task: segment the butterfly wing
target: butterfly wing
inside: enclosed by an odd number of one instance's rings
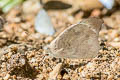
[[[97,55],[100,48],[98,40],[98,37],[94,31],[90,29],[87,25],[81,24],[78,24],[74,25],[68,28],[64,31],[53,41],[52,42],[50,45],[50,49],[52,53],[51,53],[54,57],[63,58],[76,58],[74,59],[79,58],[77,59],[91,58],[95,57]]]

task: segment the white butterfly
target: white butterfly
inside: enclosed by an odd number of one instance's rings
[[[50,18],[47,13],[44,9],[41,9],[37,15],[35,19],[35,30],[40,33],[48,35],[53,35],[55,32],[55,30],[52,23]]]
[[[112,9],[112,8],[114,4],[115,0],[98,0],[108,9]]]

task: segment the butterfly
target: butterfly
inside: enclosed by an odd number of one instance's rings
[[[89,19],[85,19],[82,21],[69,27],[66,29],[59,35],[50,43],[49,47],[50,53],[51,51],[50,56],[51,56],[59,58],[63,58],[80,59],[92,58],[96,56],[97,56],[99,51],[100,47],[98,39],[99,35],[99,32],[104,22],[102,22],[104,21],[98,18],[87,18]]]
[[[114,7],[115,0],[98,0],[108,9],[112,9],[113,5]]]

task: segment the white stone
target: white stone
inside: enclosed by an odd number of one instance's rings
[[[49,77],[49,79],[47,80],[56,80],[56,79],[58,75],[61,70],[62,66],[62,63],[58,63],[60,64],[57,64],[54,68],[52,72],[50,72]]]

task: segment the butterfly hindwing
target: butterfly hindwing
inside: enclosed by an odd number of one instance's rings
[[[91,58],[95,57],[98,53],[100,47],[99,46],[98,39],[97,41],[98,37],[95,32],[90,29],[87,25],[81,24],[77,24],[75,25],[74,25],[68,28],[57,37],[50,45],[50,49],[52,53],[51,54],[56,57],[63,58],[79,58],[77,59],[83,58],[81,59],[86,58]]]

